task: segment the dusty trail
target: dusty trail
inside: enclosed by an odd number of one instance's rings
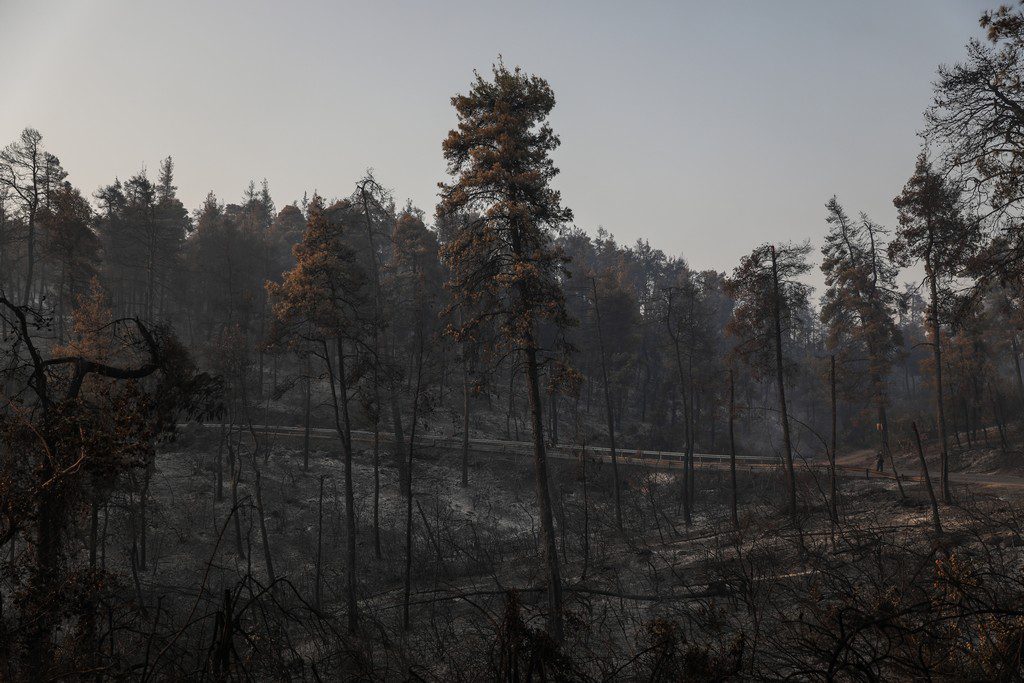
[[[950,472],[949,477],[951,483],[956,485],[1020,491],[1024,491],[1024,476],[1002,472]],[[869,448],[842,453],[837,458],[837,466],[849,473],[868,473],[870,477],[894,479],[887,462],[885,472],[875,472],[875,450]],[[909,461],[897,462],[901,467],[900,481],[924,482],[915,462]],[[929,462],[930,477],[935,484],[939,464]]]

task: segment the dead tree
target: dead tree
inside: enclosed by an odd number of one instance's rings
[[[912,428],[918,453],[922,475],[930,501],[932,512],[933,527],[936,535],[942,535],[942,530],[937,501],[930,478],[919,433],[916,422],[912,422]]]
[[[607,365],[601,324],[600,309],[597,287],[595,278],[591,277],[595,318],[598,341],[603,390],[606,410],[606,415],[612,466],[615,503],[616,525],[619,532],[623,531],[621,496],[621,489],[619,477],[615,437],[615,431]]]

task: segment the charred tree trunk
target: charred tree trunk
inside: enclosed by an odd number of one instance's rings
[[[674,349],[679,380],[679,393],[683,395],[684,409],[684,451],[688,451],[689,435],[688,406],[686,372],[685,374],[678,335],[672,328],[671,322],[672,302],[671,289],[668,296],[668,314],[666,318],[666,324]],[[684,455],[683,469],[684,469],[682,502],[683,506],[684,522],[687,527],[691,526],[689,471],[688,457]],[[672,419],[673,427],[675,420],[675,402],[673,402]]]
[[[1011,345],[1015,371],[1015,378],[1018,390],[1018,397],[1023,407],[1024,405],[1024,375],[1021,370],[1020,353],[1017,339],[1016,330],[1011,335]]]
[[[223,452],[226,445],[227,435],[225,426],[222,422],[220,430],[220,439],[218,444],[218,448],[216,462],[216,478],[215,501],[219,502],[223,500],[223,485],[224,479],[223,464]]]
[[[936,535],[942,535],[942,530],[937,502],[930,478],[919,433],[916,422],[912,422],[912,426],[915,438],[922,474],[929,497],[932,511],[933,527]]]
[[[35,613],[28,636],[28,666],[29,680],[44,680],[53,655],[53,634],[59,619],[54,601],[58,588],[57,582],[60,553],[59,503],[53,490],[47,484],[55,474],[51,465],[46,464],[39,469],[41,484],[36,506],[35,543],[29,598],[31,611]]]
[[[734,429],[735,411],[735,397],[734,372],[730,368],[729,375],[729,401],[728,424],[730,451],[730,461],[731,519],[734,529],[739,529],[738,512],[738,503],[736,465],[736,450]]]
[[[553,385],[550,393],[551,413],[550,425],[551,439],[552,443],[557,445],[559,441],[558,422],[558,392],[554,390],[554,386]]]
[[[623,530],[621,499],[621,489],[618,471],[614,421],[606,359],[601,326],[600,310],[596,284],[596,280],[591,278],[592,282],[596,328],[599,345],[599,352],[606,412],[606,416],[612,465],[616,521],[616,527],[620,533]]]
[[[380,532],[380,440],[379,421],[375,420],[373,438],[373,471],[374,481],[373,504],[373,524],[375,557],[379,560],[382,556]]]
[[[328,364],[328,372],[333,399],[336,430],[341,438],[343,450],[345,482],[346,572],[347,625],[350,632],[355,633],[358,629],[358,606],[356,596],[356,535],[353,482],[353,457],[347,381],[345,369],[343,338],[339,335],[335,340],[337,356],[337,378]],[[324,358],[329,359],[328,349],[324,343]]]
[[[254,461],[255,479],[254,483],[257,511],[261,537],[261,541],[264,557],[265,568],[267,573],[268,582],[268,586],[272,586],[276,579],[276,575],[274,571],[271,551],[262,496],[261,475],[260,469]]]
[[[884,397],[880,397],[878,407],[878,416],[880,432],[881,445],[883,456],[888,458],[893,475],[897,485],[901,500],[905,500],[906,497],[898,469],[889,443],[889,431],[886,407],[884,401]]]
[[[780,287],[775,248],[771,245],[770,250],[772,269],[772,284],[773,288],[772,309],[774,328],[774,336],[776,375],[780,408],[784,447],[784,462],[787,480],[789,512],[795,523],[797,515],[796,486],[792,454],[792,447],[785,390],[782,339],[781,302]]]
[[[31,296],[35,265],[36,225],[37,200],[29,203],[27,226],[26,254],[27,260],[27,267],[22,300],[23,305],[27,306],[31,304]]]
[[[949,462],[946,421],[944,409],[942,367],[942,356],[936,275],[932,267],[926,267],[930,290],[930,309],[929,314],[932,336],[935,388],[935,404],[937,425],[939,432],[941,450],[940,471],[940,487],[942,500],[946,504],[951,503],[951,494],[949,486]]]
[[[829,456],[829,493],[830,517],[833,524],[838,524],[838,507],[836,469],[838,440],[838,415],[836,369],[835,355],[830,355],[830,387],[831,409],[831,444]]]
[[[469,373],[469,361],[465,357],[466,350],[463,348],[463,402],[461,456],[461,486],[464,488],[468,487],[469,441],[470,413],[471,403]]]
[[[590,548],[589,527],[589,501],[588,490],[586,449],[584,445],[580,458],[583,500],[583,565],[580,580],[585,582],[589,563]]]
[[[559,562],[551,504],[544,437],[541,396],[539,384],[539,372],[536,353],[536,349],[533,345],[533,336],[529,331],[526,335],[524,351],[525,369],[531,416],[534,458],[536,492],[541,520],[542,537],[548,576],[548,597],[549,605],[548,626],[549,634],[555,642],[561,642],[563,635],[562,592]]]
[[[229,441],[228,445],[229,461],[229,466],[231,470],[231,483],[232,505],[236,546],[236,552],[240,559],[246,557],[243,546],[240,516],[237,512],[239,506],[238,493],[238,486],[241,467],[240,458],[236,458],[236,451],[234,446]]]
[[[322,604],[321,597],[322,571],[322,542],[323,520],[323,495],[325,475],[320,475],[319,480],[318,510],[317,541],[315,568],[314,597],[314,605],[319,610]]]
[[[691,514],[696,505],[695,486],[695,460],[694,456],[698,411],[693,380],[692,363],[692,354],[688,361],[687,378],[689,386],[689,409],[685,417],[687,421],[686,438],[686,465],[687,471],[686,484],[688,488],[688,498]]]
[[[515,394],[514,380],[516,369],[514,363],[510,361],[509,389],[508,396],[508,406],[506,414],[506,439],[512,439],[511,425],[514,420],[515,406],[514,398]],[[517,425],[516,438],[518,441],[518,427]]]
[[[152,476],[153,470],[153,462],[148,462],[144,469],[143,478],[143,483],[140,491],[139,510],[139,570],[147,570],[147,521],[148,491]]]
[[[412,412],[412,419],[410,427],[410,439],[408,449],[407,474],[405,486],[406,514],[405,545],[405,563],[403,601],[403,630],[408,631],[410,626],[410,612],[411,580],[413,545],[413,503],[412,476],[415,447],[414,446],[418,415],[418,410],[422,379],[424,342],[422,324],[421,320],[417,326],[417,342],[416,375],[414,388]]]
[[[998,390],[993,382],[989,379],[988,386],[993,409],[993,416],[996,422],[999,436],[1001,449],[1005,451],[1009,448],[1004,409],[1004,401],[1002,393]]]
[[[311,426],[311,395],[312,391],[311,380],[311,360],[309,352],[307,350],[305,361],[305,371],[304,420],[303,447],[303,470],[308,473],[309,467],[310,444]]]

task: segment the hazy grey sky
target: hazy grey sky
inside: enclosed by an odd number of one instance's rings
[[[438,181],[445,176],[439,143],[456,120],[448,98],[467,89],[474,68],[486,70],[497,56],[549,79],[559,101],[551,120],[563,143],[555,158],[562,171],[558,184],[579,225],[592,232],[602,225],[626,243],[643,236],[668,253],[684,255],[694,266],[729,269],[756,244],[768,239],[818,237],[823,231],[823,204],[835,192],[851,212],[862,208],[890,227],[896,218],[890,202],[912,170],[936,65],[959,60],[987,2],[956,0],[749,2],[388,2],[249,2],[110,0],[0,0],[0,142],[5,145],[26,125],[35,126],[85,193],[145,166],[154,174],[161,157],[174,155],[181,197],[193,209],[210,189],[225,201],[237,201],[250,178],[267,178],[279,208],[315,188],[329,197],[347,195],[363,170],[372,167],[384,184],[432,214]]]

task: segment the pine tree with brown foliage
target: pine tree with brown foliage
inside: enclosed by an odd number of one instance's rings
[[[489,80],[477,73],[468,94],[451,98],[459,121],[442,144],[453,183],[443,184],[439,215],[476,214],[476,219],[459,223],[455,233],[442,249],[442,257],[449,271],[449,285],[455,300],[451,310],[462,312],[450,329],[457,342],[473,337],[486,321],[494,320],[500,328],[499,340],[492,345],[493,355],[518,355],[523,364],[530,406],[536,491],[541,520],[542,546],[548,573],[549,631],[556,641],[563,635],[562,590],[548,479],[540,377],[543,350],[538,342],[538,326],[544,321],[561,328],[571,323],[562,289],[565,259],[553,243],[554,233],[572,218],[572,211],[562,206],[560,194],[549,185],[558,172],[550,156],[560,142],[547,121],[556,97],[545,79],[509,69],[499,62]],[[556,369],[555,378],[565,374]]]
[[[354,632],[358,627],[356,552],[356,529],[353,484],[353,457],[351,413],[350,409],[352,384],[346,361],[351,345],[365,342],[368,327],[364,310],[367,298],[367,275],[357,262],[355,252],[346,242],[341,225],[331,220],[320,197],[315,195],[308,208],[308,222],[302,241],[294,247],[296,266],[285,274],[281,284],[268,283],[267,287],[273,303],[277,328],[271,332],[273,337],[290,337],[296,340],[311,340],[320,346],[320,356],[325,364],[332,393],[336,429],[342,442],[344,458],[347,582],[348,628]]]

